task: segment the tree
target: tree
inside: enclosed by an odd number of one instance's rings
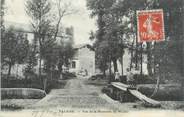
[[[35,36],[34,40],[34,44],[38,44],[38,48],[36,48],[39,54],[39,78],[41,78],[43,85],[43,89],[46,90],[47,79],[44,79],[41,73],[42,73],[42,62],[44,58],[46,53],[44,52],[47,50],[47,46],[54,41],[52,37],[55,30],[53,26],[51,24],[51,20],[49,16],[50,15],[51,7],[51,2],[50,4],[49,0],[30,0],[26,1],[26,12],[30,17],[32,21],[31,22],[33,29],[34,34]]]
[[[5,30],[4,21],[4,8],[5,0],[1,0],[0,3],[1,1],[0,10],[1,8],[0,17],[1,17],[0,20],[0,29],[1,33],[0,34],[1,38],[4,38],[5,34]],[[1,61],[0,59],[1,63],[1,70],[3,67],[2,61],[5,61],[2,59],[5,59],[1,56],[1,59],[0,57]],[[1,51],[0,50],[0,55],[1,55]]]
[[[96,39],[95,46],[97,47],[102,44],[103,46],[104,40],[109,44],[105,50],[109,50],[108,55],[110,58],[110,63],[112,60],[116,69],[116,58],[120,58],[120,52],[122,56],[124,46],[130,48],[131,52],[131,63],[130,68],[134,62],[137,69],[140,66],[137,64],[141,63],[141,70],[142,68],[142,53],[146,51],[148,64],[147,66],[148,72],[150,76],[153,76],[155,67],[158,61],[155,59],[164,59],[157,56],[162,54],[159,54],[166,51],[169,51],[169,53],[166,57],[168,60],[163,67],[170,63],[175,64],[176,67],[170,67],[177,73],[182,70],[182,66],[181,66],[183,62],[182,57],[182,46],[183,35],[183,27],[178,26],[183,23],[182,18],[183,6],[183,1],[181,0],[178,1],[174,0],[168,4],[168,1],[160,0],[150,1],[152,0],[136,0],[134,3],[130,0],[117,0],[111,1],[97,0],[99,1],[92,0],[88,0],[87,5],[89,10],[91,10],[91,17],[97,17],[97,21],[98,29],[96,33]],[[136,32],[137,34],[136,19],[136,10],[160,9],[160,8],[164,10],[164,14],[166,35],[166,40],[169,42],[164,42],[160,45],[155,44],[148,42],[146,45],[147,50],[143,52],[142,44],[137,43],[137,39]],[[127,23],[121,22],[125,19],[122,18],[126,18],[129,20]],[[172,57],[169,55],[171,51],[174,53]],[[162,62],[158,64],[163,64],[163,60]],[[175,59],[176,61],[172,61]]]
[[[11,69],[14,64],[17,63],[19,64],[24,63],[27,56],[29,45],[29,43],[27,39],[23,33],[21,32],[16,32],[14,28],[12,27],[10,27],[5,33],[3,37],[2,38],[2,51],[1,49],[2,55],[2,62],[4,65],[8,65],[9,66],[8,71],[8,75],[7,73],[8,79],[11,74]]]
[[[100,52],[100,50],[98,56],[101,55],[100,59],[103,59],[101,60],[97,59],[102,62],[105,57],[107,57],[110,59],[107,59],[109,64],[109,67],[111,67],[111,62],[112,60],[114,67],[114,72],[118,71],[117,66],[117,61],[120,57],[121,61],[122,67],[122,74],[123,72],[123,58],[124,48],[123,33],[125,29],[123,25],[122,24],[122,15],[118,8],[118,5],[116,0],[107,0],[109,1],[101,0],[97,1],[93,0],[88,0],[88,4],[87,5],[90,10],[92,10],[91,17],[97,16],[97,19],[98,29],[96,33],[96,40],[95,45],[97,49],[95,50],[101,49],[104,51],[109,51],[107,52]],[[106,65],[106,64],[105,60],[103,64],[100,65]],[[111,72],[111,68],[110,69],[110,74]],[[97,50],[96,53],[98,52]],[[108,56],[107,54],[108,52]]]
[[[36,52],[34,49],[34,45],[32,44],[30,44],[29,47],[28,54],[26,59],[26,63],[27,65],[24,72],[25,73],[25,77],[27,77],[27,74],[31,73],[35,65],[36,66],[37,65],[37,61]]]
[[[156,2],[157,6],[154,7],[157,8],[162,8],[164,12],[165,33],[166,37],[166,41],[162,43],[156,44],[155,50],[156,60],[156,64],[159,64],[159,66],[162,78],[169,80],[171,80],[175,82],[180,82],[184,87],[184,81],[182,77],[183,71],[183,47],[183,42],[184,38],[183,31],[184,28],[183,25],[181,25],[183,22],[182,18],[184,10],[183,4],[184,4],[182,0],[175,0],[171,2],[169,3],[171,4],[165,4],[169,1],[167,0],[165,1],[161,0]],[[162,52],[166,53],[168,54],[165,54],[166,59],[165,60]],[[181,91],[183,92],[183,87],[181,87]],[[162,50],[159,52],[157,51]],[[165,47],[166,45],[166,49]]]
[[[64,64],[67,68],[69,64],[69,60],[73,57],[75,50],[73,48],[73,41],[74,37],[72,36],[74,36],[74,32],[73,27],[69,27],[71,28],[66,28],[66,35],[67,35],[66,39],[61,40],[60,44],[58,46],[59,49],[58,54],[58,60],[59,58],[58,64],[58,68],[60,73],[62,73],[63,69],[62,71],[62,68]]]
[[[77,10],[73,8],[71,2],[60,0],[55,0],[57,1],[53,1],[55,7],[56,8],[52,10],[56,12],[56,13],[53,14],[53,18],[54,18],[53,20],[55,24],[54,23],[55,30],[53,39],[56,40],[57,40],[57,37],[61,31],[60,29],[60,25],[62,21],[63,18],[67,16],[71,15],[78,12]],[[56,51],[58,58],[58,67],[61,74],[62,72],[62,67],[64,63],[66,63],[73,53],[72,50],[73,50],[72,47],[73,43],[74,33],[73,27],[69,27],[71,28],[66,28],[65,32],[62,34],[61,34],[59,35],[64,37],[61,38],[63,39],[66,37],[64,36],[63,36],[63,34],[69,36],[70,40],[70,44],[68,43],[66,47],[63,47],[63,43],[65,45],[61,40],[61,44],[57,45],[57,49],[59,49],[59,51]],[[65,54],[69,53],[68,54],[68,55]]]
[[[147,48],[148,68],[149,75],[154,77],[157,76],[163,80],[167,79],[169,80],[173,80],[174,82],[178,81],[182,81],[180,79],[181,75],[183,59],[182,57],[182,53],[183,37],[183,26],[179,25],[183,23],[182,17],[183,11],[183,1],[181,0],[175,0],[171,2],[167,0],[157,0],[153,1],[149,0],[138,0],[134,2],[133,2],[129,0],[126,0],[122,1],[122,4],[129,6],[129,9],[126,10],[134,12],[137,10],[161,9],[163,9],[164,13],[165,34],[166,35],[165,40],[164,42],[154,43],[149,43],[151,42],[146,43]],[[140,51],[139,46],[136,46],[136,53]],[[140,60],[138,54],[137,54],[135,58],[139,60]],[[133,13],[133,19],[137,19],[134,17],[136,17],[135,13]],[[136,31],[133,33],[136,34]],[[159,67],[158,68],[158,69],[155,68]]]
[[[45,37],[49,35],[49,30],[51,30],[50,19],[48,19],[48,16],[51,9],[51,5],[49,1],[47,0],[30,0],[26,1],[26,13],[31,17],[32,21],[31,23],[32,25],[35,36],[35,40],[36,44],[38,41],[39,45],[39,56],[40,54],[39,61],[39,76],[41,76],[41,71],[42,73],[41,68],[42,70],[41,66],[42,58],[43,54],[42,56],[44,49],[44,44],[43,46],[45,39]]]
[[[108,62],[109,63],[108,51],[105,46],[105,45],[101,44],[95,51],[96,53],[95,57],[96,56],[95,58],[96,60],[96,66],[102,71],[104,76],[106,76],[106,70],[107,70],[109,66]]]
[[[53,41],[49,43],[48,44],[49,38],[47,41],[46,40],[44,45],[45,45],[43,52],[44,50],[43,55],[43,57],[42,55],[44,62],[44,69],[47,74],[50,78],[51,79],[53,79],[53,72],[56,66],[58,58],[57,59],[57,54],[54,47],[56,46],[56,43]]]
[[[54,17],[53,21],[57,24],[55,24],[55,29],[54,38],[56,41],[56,37],[58,36],[59,31],[60,32],[59,28],[60,30],[60,25],[62,21],[63,18],[67,16],[71,15],[78,12],[76,9],[72,8],[72,6],[71,2],[66,1],[62,0],[57,0],[53,1],[55,8],[54,6],[55,10],[54,8],[53,11],[57,12],[53,14],[53,19]]]
[[[91,9],[91,17],[93,17],[97,16],[97,23],[98,29],[96,33],[96,38],[94,46],[96,48],[95,50],[101,49],[104,50],[106,49],[103,47],[109,47],[107,46],[105,46],[106,45],[108,44],[109,45],[109,43],[107,39],[105,39],[105,24],[106,26],[105,22],[104,17],[106,14],[110,6],[111,8],[113,1],[111,0],[97,0],[99,1],[93,0],[88,0],[87,2],[87,6],[90,11]],[[108,57],[110,57],[108,53],[108,55],[109,56],[106,56],[107,54],[103,55],[104,52],[96,51],[96,53],[102,60],[105,56]],[[106,62],[104,61],[105,62],[101,64],[102,66],[106,64],[107,60]],[[111,62],[110,58],[109,61],[107,62],[111,63]],[[99,60],[99,62],[104,62],[101,60]],[[104,46],[101,43],[105,43],[105,44]],[[106,48],[108,51],[109,49]],[[100,54],[101,56],[101,57],[99,56]],[[107,52],[109,53],[109,51]],[[105,49],[102,49],[103,48]]]
[[[5,7],[4,9],[5,0],[1,0],[0,3],[1,3],[0,8],[1,9],[0,16],[1,17],[0,21],[1,27],[0,25],[0,30],[3,31],[4,29],[4,18],[3,20],[4,15],[4,11]],[[2,35],[2,32],[1,33]]]
[[[90,31],[89,35],[90,35],[89,39],[90,41],[94,41],[96,36],[94,32],[92,31]]]

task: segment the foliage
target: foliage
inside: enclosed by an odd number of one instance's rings
[[[68,42],[63,42],[62,40],[60,45],[58,45],[58,59],[59,57],[58,64],[58,68],[60,72],[61,74],[63,70],[63,68],[62,70],[63,65],[67,67],[68,67],[69,63],[69,61],[73,56],[75,51],[72,46],[72,42],[74,42],[72,40],[68,40]]]
[[[35,73],[29,73],[29,76],[28,74],[27,79],[24,79],[18,78],[15,76],[10,76],[8,80],[6,77],[8,76],[4,74],[2,74],[2,80],[1,78],[2,86],[0,87],[5,88],[31,88],[42,89],[42,83],[41,81]]]
[[[137,0],[133,2],[130,0],[107,0],[109,1],[101,0],[87,0],[87,6],[90,11],[91,9],[91,17],[97,17],[97,23],[98,29],[96,32],[96,41],[94,45],[96,47],[96,51],[98,59],[98,65],[102,68],[106,68],[107,62],[105,58],[109,58],[110,61],[115,60],[119,58],[124,59],[121,56],[125,47],[129,48],[131,52],[131,62],[130,68],[134,62],[137,68],[138,64],[142,62],[141,59],[141,55],[143,52],[147,54],[147,62],[148,60],[147,68],[150,76],[152,76],[154,71],[156,75],[161,77],[165,79],[176,79],[174,81],[180,80],[181,75],[183,67],[183,53],[182,55],[183,47],[183,26],[179,25],[183,23],[182,17],[183,15],[183,0],[175,0],[171,2],[167,0],[157,0],[153,1],[149,0]],[[149,10],[152,9],[163,9],[164,13],[165,32],[166,36],[166,41],[157,43],[153,43],[147,42],[142,51],[141,44],[137,43],[136,38],[137,29],[136,25],[136,10]]]
[[[155,8],[162,8],[164,12],[164,16],[165,30],[166,39],[165,41],[160,43],[156,43],[155,48],[154,54],[155,58],[155,64],[159,66],[159,68],[157,71],[157,73],[161,75],[161,77],[168,80],[172,80],[176,82],[179,81],[181,81],[182,70],[183,64],[183,56],[182,52],[184,40],[183,31],[184,27],[180,25],[183,23],[182,16],[184,7],[183,6],[183,1],[181,0],[176,0],[169,3],[171,4],[166,4],[168,1],[159,0],[157,3],[157,7],[156,5]]]
[[[98,49],[96,49],[95,53],[96,51],[96,58],[95,56],[96,62],[96,66],[102,71],[103,71],[104,76],[105,75],[105,71],[108,69],[108,65],[109,59],[107,56],[108,56],[108,50],[106,50],[106,48],[101,47]]]
[[[111,63],[111,60],[114,64],[114,71],[115,73],[118,69],[117,68],[117,61],[119,58],[121,62],[123,57],[125,42],[123,36],[125,30],[127,30],[126,25],[127,27],[127,22],[122,22],[122,15],[123,13],[117,8],[119,7],[116,0],[107,0],[109,1],[101,0],[96,1],[94,0],[88,0],[88,1],[87,5],[89,10],[92,10],[91,17],[97,16],[97,21],[98,29],[96,33],[96,41],[94,45],[96,47],[96,51],[98,63],[99,68],[103,71],[107,70],[106,66]],[[122,62],[122,66],[123,68],[123,64]]]
[[[10,75],[11,71],[11,67],[16,63],[20,64],[25,62],[25,58],[26,59],[29,47],[29,43],[26,36],[21,32],[15,32],[15,29],[12,27],[10,27],[4,34],[2,37],[2,48],[1,52],[2,56],[2,63],[3,65],[7,65],[9,66],[8,75]]]
[[[35,65],[36,67],[37,63],[37,60],[36,53],[31,45],[30,45],[27,57],[26,62],[27,65],[24,72],[27,73],[32,72],[32,71]]]
[[[4,26],[4,14],[5,6],[4,8],[5,0],[1,0],[0,3],[1,3],[0,8],[1,9],[0,16],[1,17],[0,21],[0,25],[1,35],[3,32],[5,27]]]
[[[62,24],[62,19],[67,16],[70,15],[74,14],[78,12],[76,9],[74,9],[71,3],[72,2],[60,0],[55,0],[51,2],[53,3],[52,10],[55,12],[50,16],[52,16],[52,20],[54,23],[55,30],[54,35],[53,39],[54,38],[56,41],[56,38],[61,31],[60,28],[61,22]],[[69,29],[68,31],[71,31],[70,28],[66,28]],[[68,33],[67,31],[65,32]],[[71,33],[73,32],[68,32]]]
[[[49,18],[48,17],[49,13],[51,9],[51,5],[49,1],[47,0],[30,0],[26,1],[26,10],[27,14],[31,17],[32,21],[31,23],[33,28],[33,30],[35,34],[35,44],[39,43],[38,48],[37,48],[39,52],[39,74],[41,77],[41,64],[42,58],[44,55],[44,50],[46,46],[45,41],[46,43],[45,38],[46,38],[50,37],[52,32],[52,28],[50,24],[51,22]]]
[[[92,31],[90,31],[89,35],[91,36],[89,38],[91,42],[92,41],[95,39],[95,33]]]
[[[109,58],[110,57],[108,53],[109,53],[108,49],[106,50],[106,49],[108,43],[107,41],[103,41],[105,40],[104,35],[105,37],[105,21],[103,21],[103,16],[105,13],[105,12],[109,5],[108,4],[109,3],[112,1],[108,0],[109,1],[101,0],[97,0],[99,1],[93,0],[88,0],[87,2],[87,6],[90,11],[91,9],[91,17],[93,17],[97,16],[97,22],[98,30],[97,30],[95,35],[91,33],[92,35],[90,36],[95,36],[96,38],[94,45],[95,49],[96,47],[95,51],[96,55],[95,60],[96,58],[96,64],[98,68],[99,66],[99,69],[104,72],[104,75],[105,75],[105,72],[104,71],[107,69],[108,62],[110,61]],[[103,52],[105,50],[107,51],[104,52]],[[105,4],[106,2],[107,4]]]

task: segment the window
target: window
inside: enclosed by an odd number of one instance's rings
[[[72,68],[76,68],[76,62],[74,61],[72,61]]]

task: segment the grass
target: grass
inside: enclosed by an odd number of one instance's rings
[[[163,83],[165,84],[160,84],[159,89],[155,96],[151,97],[154,99],[161,101],[178,101],[182,100],[181,86],[180,84],[176,83],[171,83],[167,84]],[[106,79],[101,76],[93,76],[86,81],[87,84],[97,86],[104,87],[106,88],[102,88],[102,92],[105,93],[106,91],[106,93],[110,92],[108,88],[107,89],[108,83],[108,79]],[[145,84],[138,84],[137,87],[138,85],[138,90],[147,96],[150,97],[154,91],[156,84],[156,83],[149,84],[151,83],[150,81],[148,84],[144,83]]]
[[[3,110],[7,110],[11,111],[20,110],[24,109],[24,107],[12,104],[10,105],[1,105],[1,109]]]
[[[177,84],[174,83],[170,84],[160,84],[159,90],[158,91],[155,96],[151,97],[154,99],[161,101],[181,101],[182,99],[182,94],[180,88],[180,84]],[[91,85],[102,87],[106,87],[107,88],[102,88],[102,92],[105,93],[106,93],[110,92],[108,88],[107,89],[108,84],[108,80],[106,79],[94,79],[92,80],[90,79],[86,81],[86,84]],[[139,85],[138,86],[138,90],[142,93],[149,97],[151,96],[154,91],[155,87],[156,84],[141,84]]]
[[[102,79],[92,80],[88,79],[90,80],[86,80],[86,84],[90,85],[99,86],[107,86],[108,82],[108,80],[106,79]]]
[[[39,78],[37,74],[33,73],[30,73],[28,77],[26,78],[28,79],[23,78],[19,78],[15,76],[10,76],[7,80],[7,75],[3,74],[1,76],[1,85],[2,83],[1,87],[4,88],[32,88],[39,89],[43,90],[43,84],[42,78],[46,78],[49,80],[47,82],[46,93],[49,93],[52,89],[56,89],[63,88],[65,85],[67,80],[77,77],[74,74],[70,73],[63,73],[63,78],[61,79],[60,80],[60,76],[58,72],[59,71],[55,71],[53,77],[53,79],[50,79],[49,76],[45,75],[40,76],[43,77],[41,78]]]
[[[172,83],[174,84],[160,84],[160,86],[158,90],[158,91],[155,96],[151,97],[157,100],[164,101],[181,101],[182,99],[182,94],[180,88],[180,84],[176,84]],[[138,90],[149,97],[153,93],[155,88],[155,84],[141,84],[143,85],[138,85]]]
[[[2,88],[1,91],[1,99],[40,99],[44,97],[45,97],[46,94],[45,91],[39,90],[40,89],[25,88]]]
[[[30,105],[37,103],[37,102],[41,100],[39,99],[4,99],[6,100],[1,100],[1,106],[2,110],[8,111],[6,110],[10,111],[9,110],[11,111],[16,110],[20,110],[24,109]]]

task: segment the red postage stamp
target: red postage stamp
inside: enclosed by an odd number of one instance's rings
[[[163,10],[159,9],[160,10],[147,10],[137,11],[137,30],[138,42],[143,42],[160,41],[164,41],[165,37],[164,27]]]

